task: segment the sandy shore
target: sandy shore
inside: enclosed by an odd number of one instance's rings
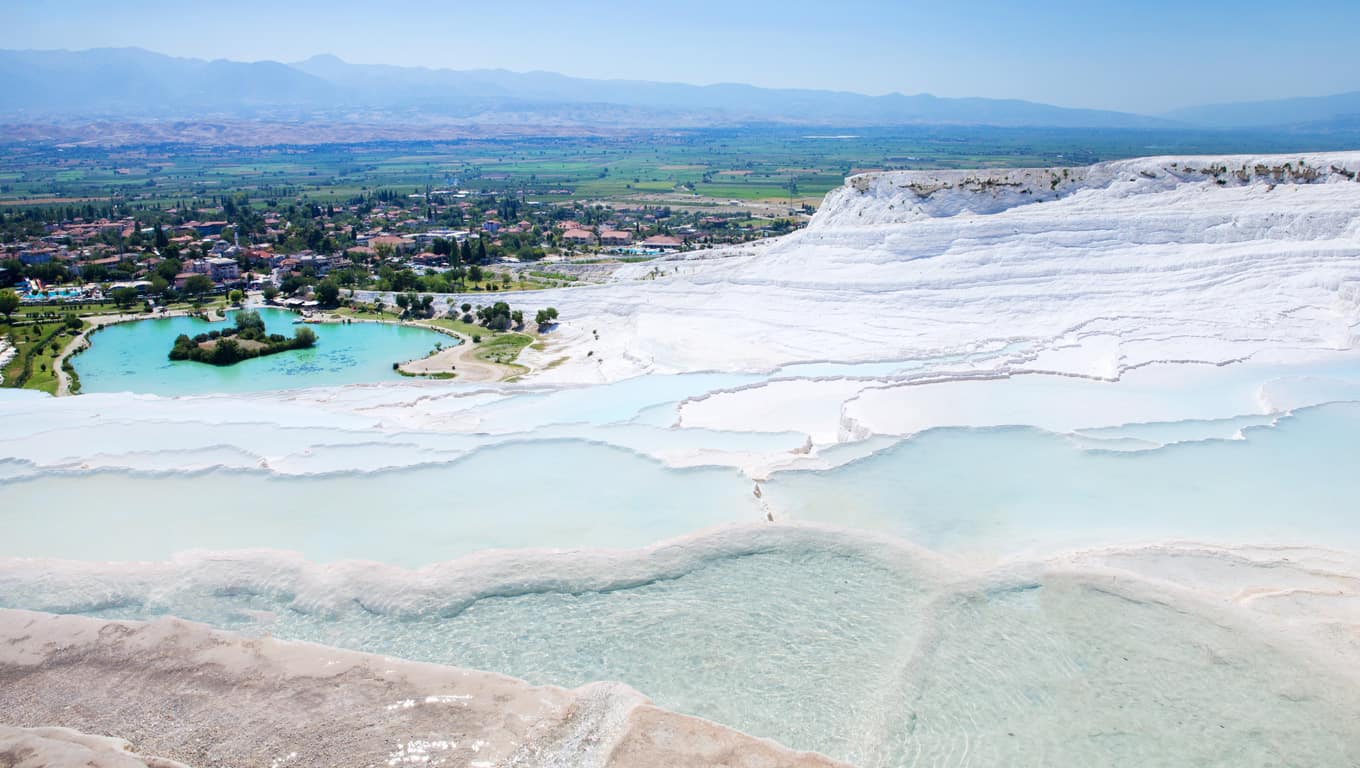
[[[437,325],[416,320],[402,321],[348,317],[333,315],[311,318],[308,322],[326,324],[340,324],[346,321],[422,327],[458,339],[460,343],[446,347],[431,355],[401,363],[398,368],[401,372],[414,376],[424,376],[432,374],[454,374],[457,381],[477,383],[500,381],[522,372],[510,367],[486,362],[475,357],[477,346],[468,337]]]
[[[505,372],[501,367],[478,360],[474,356],[477,347],[468,339],[457,345],[444,348],[432,355],[403,363],[398,367],[402,372],[414,375],[426,375],[438,373],[454,373],[458,380],[470,382],[498,381],[505,377]]]
[[[504,676],[266,638],[254,639],[174,619],[151,622],[123,622],[0,609],[0,720],[11,727],[0,730],[0,764],[145,766],[190,765],[281,766],[442,765],[486,768],[493,766],[598,766],[602,768],[710,766],[781,766],[829,768],[841,764],[651,706],[642,695],[622,684],[593,684],[574,690],[535,686]],[[40,750],[29,764],[4,760],[19,749]],[[72,762],[57,757],[82,753],[100,755],[102,761]],[[130,753],[122,752],[119,742],[81,734],[109,735],[128,741]]]

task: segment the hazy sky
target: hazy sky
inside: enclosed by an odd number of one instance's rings
[[[576,76],[839,89],[875,94],[890,92],[1020,98],[1062,105],[1154,112],[1188,104],[1360,91],[1360,0],[1013,0],[963,0],[855,2],[788,0],[677,0],[673,2],[392,0],[227,0],[218,3],[193,0],[3,0],[4,48],[81,48],[132,45],[183,57],[294,61],[319,53],[333,53],[351,62],[462,68],[542,69]]]

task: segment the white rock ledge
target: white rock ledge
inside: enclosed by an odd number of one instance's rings
[[[170,768],[182,764],[284,767],[437,765],[488,768],[495,766],[598,766],[602,768],[698,766],[831,768],[840,764],[815,754],[794,752],[706,721],[657,709],[633,689],[618,683],[596,683],[573,691],[535,686],[501,675],[406,661],[273,638],[253,639],[170,618],[146,624],[0,609],[0,724],[0,764],[22,766],[97,766],[101,768]]]

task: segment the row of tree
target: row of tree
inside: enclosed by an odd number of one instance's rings
[[[215,330],[191,337],[184,333],[177,337],[169,354],[170,360],[189,360],[222,366],[229,365],[248,359],[296,349],[310,348],[316,344],[317,336],[311,328],[299,327],[291,339],[281,334],[267,334],[262,317],[255,311],[242,311],[235,314],[235,326],[220,330]]]

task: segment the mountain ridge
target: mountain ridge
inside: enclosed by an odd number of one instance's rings
[[[77,121],[254,120],[382,125],[541,126],[547,132],[730,127],[764,124],[878,127],[924,125],[964,125],[1022,128],[1197,130],[1277,129],[1281,130],[1352,131],[1360,127],[1360,91],[1324,96],[1209,104],[1182,108],[1157,115],[1058,106],[1025,100],[894,93],[871,95],[841,90],[764,87],[732,82],[703,85],[642,80],[581,78],[543,70],[463,69],[349,63],[335,54],[319,54],[291,63],[178,57],[134,47],[78,50],[0,50],[0,123],[29,126]]]
[[[868,125],[947,123],[1007,126],[1081,127],[1169,127],[1166,119],[1112,111],[1068,108],[1015,99],[957,98],[896,93],[874,96],[844,91],[761,87],[738,83],[702,85],[638,80],[578,78],[545,71],[517,72],[501,69],[464,70],[351,64],[330,53],[287,64],[274,61],[241,62],[173,57],[136,48],[100,48],[81,51],[0,50],[0,77],[12,86],[0,93],[0,115],[33,118],[120,116],[168,117],[202,112],[250,116],[269,110],[400,110],[466,117],[492,112],[529,109],[552,115],[583,106],[597,107],[605,121],[613,110],[645,110],[656,127],[687,124],[676,117],[700,111],[727,123],[773,122],[815,124],[858,122]]]
[[[1165,113],[1164,117],[1206,126],[1247,128],[1311,124],[1349,120],[1351,125],[1360,124],[1360,90],[1330,95],[1236,102],[1216,103],[1183,108]]]

